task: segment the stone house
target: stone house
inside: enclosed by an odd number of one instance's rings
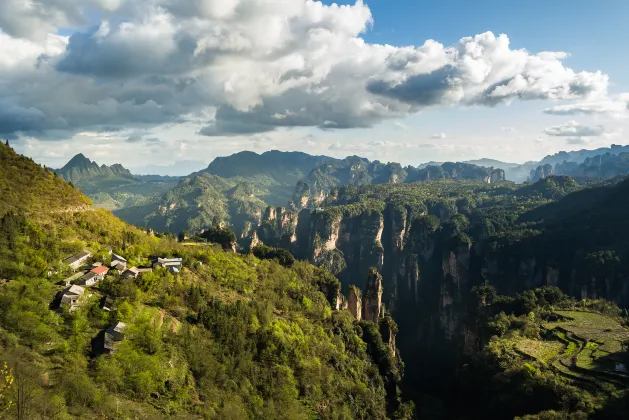
[[[82,286],[73,285],[61,291],[60,307],[67,307],[71,311],[78,309],[82,301],[84,300],[85,290]]]

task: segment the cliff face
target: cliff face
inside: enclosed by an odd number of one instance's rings
[[[382,277],[375,268],[371,268],[369,274],[367,281],[363,310],[363,319],[367,321],[377,322],[380,316],[382,309],[382,300],[383,290]]]
[[[548,177],[554,174],[553,166],[550,164],[539,165],[536,169],[531,169],[529,180],[532,182],[536,182],[540,180]]]

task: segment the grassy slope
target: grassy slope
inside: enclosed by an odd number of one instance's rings
[[[28,158],[17,154],[4,144],[0,144],[0,216],[10,210],[24,209],[33,214],[71,208],[82,208],[91,206],[91,201],[79,191],[66,183],[51,172],[45,170]]]

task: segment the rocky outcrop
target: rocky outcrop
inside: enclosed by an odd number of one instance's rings
[[[492,184],[506,180],[505,171],[502,169],[494,169],[490,174],[487,179],[488,184]]]
[[[361,289],[355,286],[350,286],[349,290],[348,303],[348,309],[354,318],[359,321],[362,319],[362,294]]]
[[[536,182],[542,179],[544,179],[554,174],[553,165],[548,164],[538,166],[536,169],[531,170],[529,178],[530,182]]]
[[[383,290],[382,277],[375,268],[371,268],[369,274],[367,282],[366,291],[364,296],[363,311],[363,318],[365,321],[378,322],[382,308],[382,300]]]

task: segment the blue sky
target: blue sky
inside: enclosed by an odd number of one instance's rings
[[[433,160],[462,160],[486,157],[519,163],[561,151],[628,143],[629,79],[624,41],[629,37],[629,1],[541,0],[518,1],[494,0],[391,0],[339,1],[344,8],[327,7],[334,2],[325,0],[321,7],[303,0],[197,0],[153,0],[91,0],[89,8],[83,0],[42,1],[39,15],[20,9],[0,17],[0,98],[5,98],[0,111],[0,136],[10,137],[19,150],[52,167],[61,165],[79,151],[103,164],[121,163],[139,171],[168,166],[169,173],[187,173],[204,166],[215,157],[241,151],[296,150],[339,157],[355,154],[374,159],[412,164]],[[448,48],[457,46],[461,39],[489,32],[508,35],[511,49],[491,55],[501,40],[483,36],[465,44],[457,59],[446,66]],[[211,45],[212,60],[201,61],[193,51]],[[479,61],[503,77],[493,81],[478,68]],[[511,92],[493,102],[489,91],[494,89]],[[439,51],[421,47],[429,39],[442,44]],[[375,21],[373,27],[361,32],[369,12]],[[566,52],[568,57],[536,55],[541,52]],[[453,79],[462,81],[461,90],[447,88]],[[513,51],[526,48],[525,58]],[[579,94],[565,93],[579,85]],[[47,32],[62,36],[52,40]]]
[[[620,52],[627,50],[625,41],[629,36],[629,26],[626,21],[629,14],[629,1],[623,0],[528,0],[524,1],[492,0],[441,0],[437,1],[421,0],[370,0],[365,3],[370,7],[375,21],[374,29],[363,36],[370,42],[398,45],[414,45],[427,39],[433,39],[451,46],[461,38],[488,31],[508,34],[514,48],[526,48],[532,51],[569,51],[572,55],[566,62],[577,69],[601,69],[608,73],[617,84],[629,85],[626,54]],[[328,1],[324,3],[352,4],[352,1]]]

